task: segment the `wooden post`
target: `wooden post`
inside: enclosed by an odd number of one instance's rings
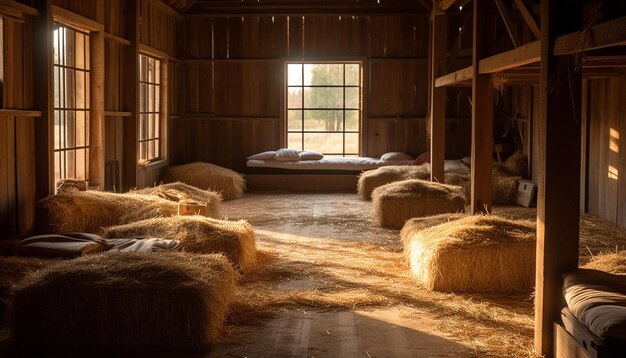
[[[54,97],[52,73],[52,59],[53,47],[51,41],[52,22],[50,0],[37,1],[39,15],[33,18],[32,52],[33,56],[33,77],[35,81],[33,101],[36,109],[41,110],[42,116],[35,120],[35,141],[36,145],[35,154],[36,198],[41,199],[53,192],[54,184],[53,112],[53,101]]]
[[[562,274],[578,266],[581,127],[581,70],[575,66],[575,55],[554,56],[554,41],[556,37],[565,33],[577,30],[582,26],[583,0],[574,1],[541,1],[541,57],[539,127],[539,173],[537,215],[537,241],[535,331],[535,348],[538,354],[548,357],[553,356],[553,322],[557,321],[560,311],[564,304],[562,290]]]
[[[139,44],[140,39],[139,0],[131,0],[123,2],[128,6],[124,14],[127,26],[130,45],[124,47],[122,51],[123,65],[123,76],[120,80],[123,91],[123,100],[124,110],[130,112],[131,116],[125,118],[124,125],[124,161],[122,177],[122,188],[126,191],[137,186],[137,172],[138,152],[137,150],[139,114],[138,66]]]
[[[105,35],[105,31],[92,31],[90,34],[90,124],[90,137],[89,182],[90,186],[94,186],[105,187],[105,123],[104,112],[105,108],[104,99],[105,94],[104,89],[105,73],[105,46],[104,41]],[[97,21],[104,25],[104,0],[98,0],[98,17]]]
[[[435,82],[438,77],[444,74],[447,61],[446,54],[447,56],[446,20],[445,13],[434,8],[431,18],[431,85],[430,108],[430,143],[431,181],[444,182],[445,144],[445,113],[446,115],[445,87],[435,87]]]
[[[487,45],[487,19],[489,15],[488,0],[473,0],[473,42],[472,55],[473,63],[472,70],[473,74],[472,89],[472,133],[471,162],[471,213],[491,212],[492,194],[492,159],[493,137],[493,92],[491,86],[491,75],[479,73],[479,62],[481,58],[485,57]]]

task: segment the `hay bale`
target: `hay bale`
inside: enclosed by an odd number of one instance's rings
[[[429,216],[438,214],[463,211],[465,206],[465,195],[461,187],[443,184],[417,179],[411,179],[387,184],[377,188],[372,192],[373,201],[373,209],[376,220],[382,227],[401,228],[408,219],[415,217]]]
[[[183,202],[193,202],[203,204],[207,206],[208,210],[207,216],[214,218],[220,218],[220,208],[222,199],[220,194],[214,191],[201,189],[181,182],[174,182],[153,187],[149,187],[133,191],[133,193],[145,195],[153,195],[172,201],[179,203]]]
[[[616,274],[626,274],[626,251],[617,251],[615,252],[607,252],[598,254],[593,256],[589,263],[583,266],[584,268],[589,269],[593,269],[611,273]]]
[[[55,233],[72,232],[101,233],[104,227],[129,223],[150,218],[176,215],[178,209],[176,203],[156,196],[129,193],[121,194],[97,191],[79,191],[49,196],[38,203],[38,217],[37,221],[38,231]]]
[[[535,225],[529,221],[507,219],[492,215],[472,215],[426,228],[418,221],[409,220],[401,231],[406,259],[416,279],[430,290],[453,292],[504,292],[529,291],[534,287],[535,275]]]
[[[416,231],[425,229],[445,223],[451,222],[462,218],[467,217],[468,214],[464,213],[446,213],[430,216],[412,218],[407,221],[403,227],[408,225],[411,223],[412,230]]]
[[[241,197],[245,188],[245,181],[242,175],[232,170],[208,163],[202,162],[195,162],[193,163],[175,166],[170,166],[165,169],[162,179],[165,183],[182,182],[204,190],[212,190],[221,193],[224,200],[229,200]]]
[[[494,164],[494,172],[501,176],[515,176],[519,177],[526,178],[528,174],[528,161],[527,157],[522,151],[517,151],[510,156],[510,157],[506,159],[504,163],[500,164]]]
[[[384,166],[376,169],[363,172],[359,177],[358,182],[358,193],[361,198],[365,200],[371,200],[372,193],[377,187],[394,182],[410,179],[428,179],[430,176],[430,164],[422,164],[424,165],[412,166]]]
[[[175,216],[177,217],[149,219],[124,225],[110,227],[105,230],[103,237],[109,239],[135,237],[158,237],[179,241],[181,250],[194,253],[223,253],[239,269],[243,271],[253,268],[256,263],[256,241],[254,232],[251,225],[244,220],[236,221],[229,221],[212,219],[201,216]]]
[[[17,290],[10,306],[8,326],[11,332],[13,344],[18,351],[53,352],[57,355],[139,353],[146,355],[146,350],[177,349],[207,350],[219,336],[226,312],[234,297],[235,273],[228,261],[220,255],[196,255],[176,253],[131,253],[109,252],[67,261],[39,271],[29,277]]]
[[[492,186],[492,203],[495,205],[507,205],[516,203],[517,192],[520,176],[497,176],[494,171]]]

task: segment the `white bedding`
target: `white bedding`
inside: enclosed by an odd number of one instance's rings
[[[336,170],[357,171],[374,169],[382,166],[397,165],[410,165],[413,161],[388,161],[384,162],[377,158],[365,157],[325,157],[319,160],[304,160],[287,162],[272,160],[247,160],[247,166],[254,168],[274,168],[294,170]],[[445,160],[445,171],[469,172],[469,167],[460,160]]]

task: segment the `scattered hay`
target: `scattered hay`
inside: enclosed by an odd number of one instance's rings
[[[87,191],[87,183],[85,180],[81,180],[77,179],[68,178],[66,179],[62,179],[56,182],[56,189],[57,193],[64,193],[78,191]]]
[[[494,292],[529,291],[534,287],[535,251],[535,228],[532,223],[525,221],[514,221],[491,215],[473,215],[425,229],[419,222],[415,225],[409,220],[402,230],[401,236],[405,246],[405,255],[415,277],[430,290],[453,292]]]
[[[144,355],[146,350],[179,349],[206,350],[219,336],[225,315],[234,296],[235,274],[231,265],[222,255],[160,254],[118,253],[101,254],[70,260],[36,272],[17,289],[10,308],[8,326],[11,331],[13,343],[17,351],[53,352],[61,356],[85,353],[93,354],[140,353]]]
[[[77,191],[49,196],[39,202],[37,225],[40,232],[62,233],[67,232],[101,233],[104,227],[123,224],[151,218],[176,215],[178,209],[176,203],[156,196],[129,193],[121,194],[97,191],[87,191],[83,192]]]
[[[254,232],[251,225],[247,221],[241,220],[237,222],[212,219],[201,216],[177,216],[168,218],[157,218],[140,221],[124,225],[109,227],[103,232],[103,237],[109,239],[135,237],[159,237],[179,241],[181,250],[194,253],[223,253],[235,266],[243,271],[251,269],[256,263],[256,241]]]
[[[370,200],[372,193],[377,187],[394,182],[410,179],[420,179],[427,180],[430,176],[430,164],[422,164],[424,165],[412,166],[384,166],[376,169],[363,172],[359,177],[358,184],[358,193],[361,198],[365,200]]]
[[[613,252],[607,252],[598,254],[593,256],[589,263],[583,266],[583,268],[590,269],[594,269],[615,274],[626,274],[626,251],[617,251]]]
[[[389,184],[376,188],[372,194],[373,200],[373,211],[376,219],[381,226],[395,228],[401,228],[408,219],[412,218],[446,213],[463,211],[465,206],[465,195],[461,187],[437,183],[416,179],[410,179]]]
[[[219,192],[225,200],[229,200],[242,197],[245,186],[245,181],[242,175],[232,170],[208,163],[202,162],[195,162],[193,163],[175,166],[170,166],[166,168],[162,178],[164,182],[170,183],[179,181],[201,189],[211,190]]]
[[[153,187],[149,187],[133,191],[133,193],[147,195],[152,195],[176,202],[194,202],[206,205],[208,208],[208,216],[214,218],[220,218],[220,208],[222,199],[219,193],[209,190],[205,190],[180,182],[174,182]]]

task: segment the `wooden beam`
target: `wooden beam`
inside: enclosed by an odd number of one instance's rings
[[[4,115],[20,117],[41,117],[42,115],[42,111],[37,110],[19,109],[13,109],[3,108],[5,109],[0,109],[0,115]]]
[[[435,87],[435,81],[445,68],[446,64],[447,48],[447,23],[445,13],[433,13],[431,21],[431,84],[430,109],[430,145],[431,181],[444,182],[445,144],[445,132],[446,92],[445,87]]]
[[[123,105],[125,110],[132,114],[124,122],[124,153],[122,169],[122,187],[125,192],[137,186],[138,138],[139,106],[139,90],[138,86],[139,67],[138,63],[140,36],[139,24],[140,6],[140,0],[128,0],[124,2],[127,7],[125,15],[127,28],[127,35],[130,40],[130,45],[126,46],[122,49],[123,71],[123,78],[122,83],[124,95],[123,98]]]
[[[96,32],[91,32],[89,37],[90,45],[90,112],[89,130],[90,134],[89,141],[89,185],[105,188],[105,128],[104,105],[105,89],[105,40],[104,31],[98,31]],[[104,0],[99,0],[102,5]]]
[[[453,5],[457,0],[440,0],[438,3],[438,8],[443,11],[445,11]]]
[[[549,357],[553,356],[553,345],[554,339],[553,322],[557,321],[564,302],[562,291],[562,274],[578,267],[581,128],[581,71],[573,65],[577,62],[570,56],[555,56],[555,40],[559,35],[577,30],[582,26],[583,0],[575,0],[566,2],[548,1],[541,1],[541,22],[542,26],[541,41],[541,57],[539,125],[539,168],[537,214],[537,245],[536,268],[535,317],[535,349],[538,354]]]
[[[106,32],[105,34],[105,38],[108,39],[116,41],[124,45],[130,45],[131,42],[128,40],[122,37]]]
[[[51,5],[51,12],[55,22],[58,22],[75,28],[82,29],[90,31],[104,31],[104,24],[98,22],[65,9],[56,5]]]
[[[479,68],[480,74],[498,72],[538,62],[540,61],[541,44],[539,40],[532,42],[518,47],[518,48],[508,51],[480,60]]]
[[[510,38],[515,48],[516,48],[520,45],[520,41],[514,28],[513,23],[509,15],[507,10],[501,0],[495,0],[495,3],[499,12],[504,23]]]
[[[1,9],[5,10],[10,11],[10,15],[13,15],[13,10],[18,11],[20,15],[18,16],[22,18],[24,14],[32,16],[36,16],[40,13],[37,9],[13,0],[0,0]],[[4,13],[4,11],[0,11],[0,12]]]
[[[54,150],[53,145],[54,141],[53,134],[53,97],[52,57],[53,47],[51,41],[52,17],[50,7],[51,0],[37,1],[39,16],[34,17],[33,24],[33,39],[32,43],[33,65],[33,77],[35,81],[33,101],[34,107],[41,111],[41,118],[35,121],[35,140],[36,146],[35,155],[36,199],[42,199],[54,191]]]
[[[562,35],[556,38],[554,46],[554,55],[564,55],[610,47],[626,45],[626,17],[622,17],[617,19],[608,21],[594,26],[587,30],[579,31],[576,29],[570,33]]]
[[[493,144],[493,93],[490,74],[479,74],[479,61],[484,57],[488,47],[488,38],[487,17],[489,13],[488,0],[473,0],[473,43],[472,56],[473,60],[472,71],[473,80],[472,85],[472,135],[471,158],[471,197],[470,210],[472,214],[485,213],[491,212],[492,198],[492,166]]]
[[[470,66],[443,76],[436,78],[435,83],[435,87],[442,87],[458,85],[463,84],[468,85],[471,80],[473,76],[473,68],[474,67]]]
[[[524,2],[524,0],[513,0],[520,13],[536,39],[539,39],[541,35],[540,30],[534,15],[528,9],[528,8]]]

